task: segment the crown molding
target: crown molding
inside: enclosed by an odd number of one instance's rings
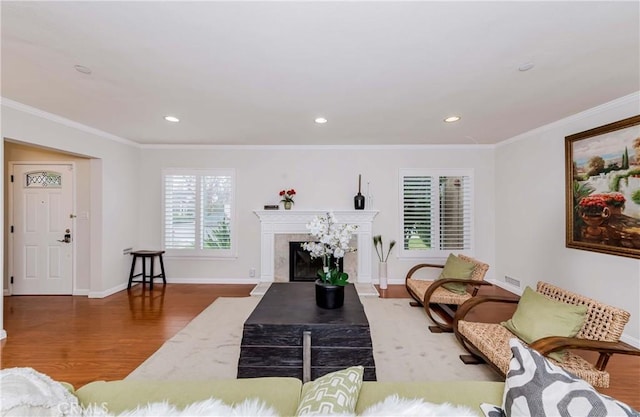
[[[109,140],[134,147],[140,148],[140,144],[132,141],[92,127],[80,123],[39,109],[27,105],[4,97],[0,97],[1,105],[48,120],[52,122],[72,128]]]
[[[258,150],[265,151],[296,150],[355,150],[359,151],[366,150],[464,150],[490,150],[496,147],[492,144],[451,145],[443,145],[439,144],[433,145],[223,145],[187,144],[183,145],[173,144],[145,144],[140,146],[141,149],[160,150],[232,150],[251,151]]]
[[[638,102],[640,98],[640,91],[630,94],[584,111],[559,120],[523,133],[501,142],[497,143],[494,147],[498,148],[529,138],[532,136],[538,136],[550,130],[556,129],[597,115],[606,111],[633,104]]]

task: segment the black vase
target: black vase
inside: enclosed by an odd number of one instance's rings
[[[355,197],[354,195],[354,208],[357,210],[364,210],[365,206],[365,198],[359,191],[358,193]]]
[[[344,303],[344,286],[327,284],[323,283],[322,280],[316,280],[315,283],[316,305],[325,309],[334,309],[342,307]]]

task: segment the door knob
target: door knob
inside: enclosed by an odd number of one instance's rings
[[[64,237],[62,240],[58,240],[58,242],[69,243],[71,242],[71,236],[70,229],[66,229],[65,232]]]

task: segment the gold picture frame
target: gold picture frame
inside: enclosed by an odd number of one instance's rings
[[[640,115],[639,115],[565,137],[566,205],[566,247],[636,258],[640,258]]]

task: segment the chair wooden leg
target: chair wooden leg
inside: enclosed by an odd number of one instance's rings
[[[423,306],[419,303],[415,301],[412,301],[408,304],[412,307],[421,307]]]
[[[471,365],[484,364],[485,362],[483,359],[478,357],[471,354],[466,354],[462,355],[459,355],[459,357],[464,364]]]
[[[465,364],[474,365],[488,363],[476,352],[474,352],[474,348],[469,346],[465,337],[457,331],[454,331],[457,340],[468,353],[469,354],[465,354],[459,355],[460,360]]]
[[[434,319],[432,312],[432,307],[437,310],[440,307],[437,305],[426,305],[424,309],[428,317],[436,326],[429,326],[429,330],[433,333],[452,333],[453,329],[450,323],[449,324],[450,319],[444,311],[437,311],[438,315],[444,319],[442,320],[447,320],[447,323],[442,323]],[[433,330],[431,327],[439,329],[439,331]]]

